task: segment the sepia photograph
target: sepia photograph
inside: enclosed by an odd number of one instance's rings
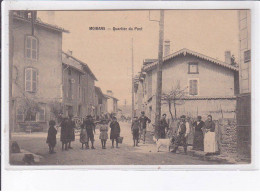
[[[59,166],[78,165],[85,166],[120,165],[137,166],[155,165],[159,166],[170,165],[247,165],[252,163],[251,121],[251,9],[202,9],[114,10],[25,10],[9,10],[9,13],[9,137],[9,155],[8,162],[10,166]]]

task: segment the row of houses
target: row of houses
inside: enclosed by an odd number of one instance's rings
[[[47,130],[48,120],[56,119],[58,114],[62,113],[64,116],[73,115],[74,117],[83,118],[87,115],[91,115],[98,118],[108,113],[117,113],[117,103],[118,99],[113,96],[113,93],[110,89],[105,95],[100,88],[94,85],[98,80],[87,64],[73,56],[72,51],[62,52],[62,37],[63,33],[69,33],[69,31],[58,26],[43,22],[37,17],[37,12],[25,11],[13,11],[12,22],[12,29],[11,33],[13,45],[12,60],[12,88],[12,116],[10,126],[15,131],[23,131],[29,126],[38,131]]]
[[[163,59],[162,74],[162,93],[165,98],[162,102],[162,114],[166,113],[169,117],[171,112],[174,118],[184,114],[193,117],[200,115],[205,118],[208,114],[212,115],[214,119],[223,118],[235,118],[236,100],[236,95],[239,91],[238,78],[238,68],[231,64],[231,55],[230,51],[225,51],[225,62],[213,58],[205,55],[185,48],[171,54],[168,52],[170,46],[169,41],[165,41],[165,55]],[[154,121],[155,119],[155,110],[156,106],[155,102],[157,75],[157,60],[151,59],[147,59],[143,61],[143,65],[140,73],[135,78],[135,106],[136,114],[140,114],[141,111],[145,111],[148,116]],[[171,95],[173,99],[169,110],[169,104],[167,101],[167,96],[169,96]]]

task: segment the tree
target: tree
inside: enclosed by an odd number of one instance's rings
[[[32,121],[36,119],[36,113],[40,111],[40,107],[38,103],[38,101],[37,103],[34,99],[28,98],[24,98],[24,99],[20,105],[20,107],[23,111],[23,113],[25,116],[25,121]]]
[[[61,103],[57,101],[54,101],[50,103],[50,111],[58,122],[59,122],[60,118],[61,120],[61,116],[63,113],[63,108],[62,103]]]
[[[177,83],[169,92],[163,92],[162,95],[162,103],[168,105],[168,107],[172,120],[174,120],[174,117],[177,118],[177,111],[176,107],[185,103],[184,98],[186,94],[185,89],[186,91],[187,87],[183,89],[180,88],[180,83],[178,80]],[[172,105],[174,108],[174,116],[173,118],[172,109]]]

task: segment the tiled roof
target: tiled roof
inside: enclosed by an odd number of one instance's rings
[[[230,69],[234,71],[238,71],[238,68],[231,65],[222,61],[215,59],[199,53],[192,51],[188,49],[184,48],[174,53],[164,57],[163,59],[163,63],[164,62],[180,55],[184,55],[189,54],[194,56],[211,62],[217,65]],[[158,61],[151,63],[143,67],[144,72],[145,71],[149,71],[153,69],[158,65]]]
[[[118,99],[112,96],[105,94],[103,95],[106,96],[108,98],[112,98],[116,100],[116,101],[120,101]]]
[[[37,18],[35,22],[35,26],[36,25],[48,28],[54,30],[58,31],[63,32],[69,33],[69,31],[63,28],[56,25],[51,25],[53,24],[46,23],[42,21],[38,18]],[[14,15],[13,18],[19,20],[27,22],[31,22],[31,19],[28,19],[18,15]]]
[[[108,97],[104,95],[100,87],[95,86],[95,91],[100,93],[104,98],[108,98]]]
[[[87,64],[83,62],[69,54],[65,52],[62,52],[62,54],[67,56],[68,57],[73,59],[82,65],[83,69],[84,67],[88,73],[97,81],[98,81],[94,74],[90,69]]]

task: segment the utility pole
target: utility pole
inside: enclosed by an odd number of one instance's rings
[[[133,37],[132,39],[132,119],[133,119],[135,115],[134,110],[135,112],[134,104],[135,106],[134,97],[134,62],[133,47]]]
[[[14,119],[13,112],[13,100],[12,91],[13,77],[12,79],[13,71],[13,11],[9,11],[9,140],[11,140],[12,136],[13,127],[14,127],[13,123]]]
[[[163,56],[163,50],[164,32],[164,10],[160,10],[160,14],[159,29],[159,41],[158,56],[157,75],[157,79],[156,98],[156,112],[155,125],[155,129],[157,133],[158,134],[160,118],[161,114],[161,104],[162,86],[162,74]]]

